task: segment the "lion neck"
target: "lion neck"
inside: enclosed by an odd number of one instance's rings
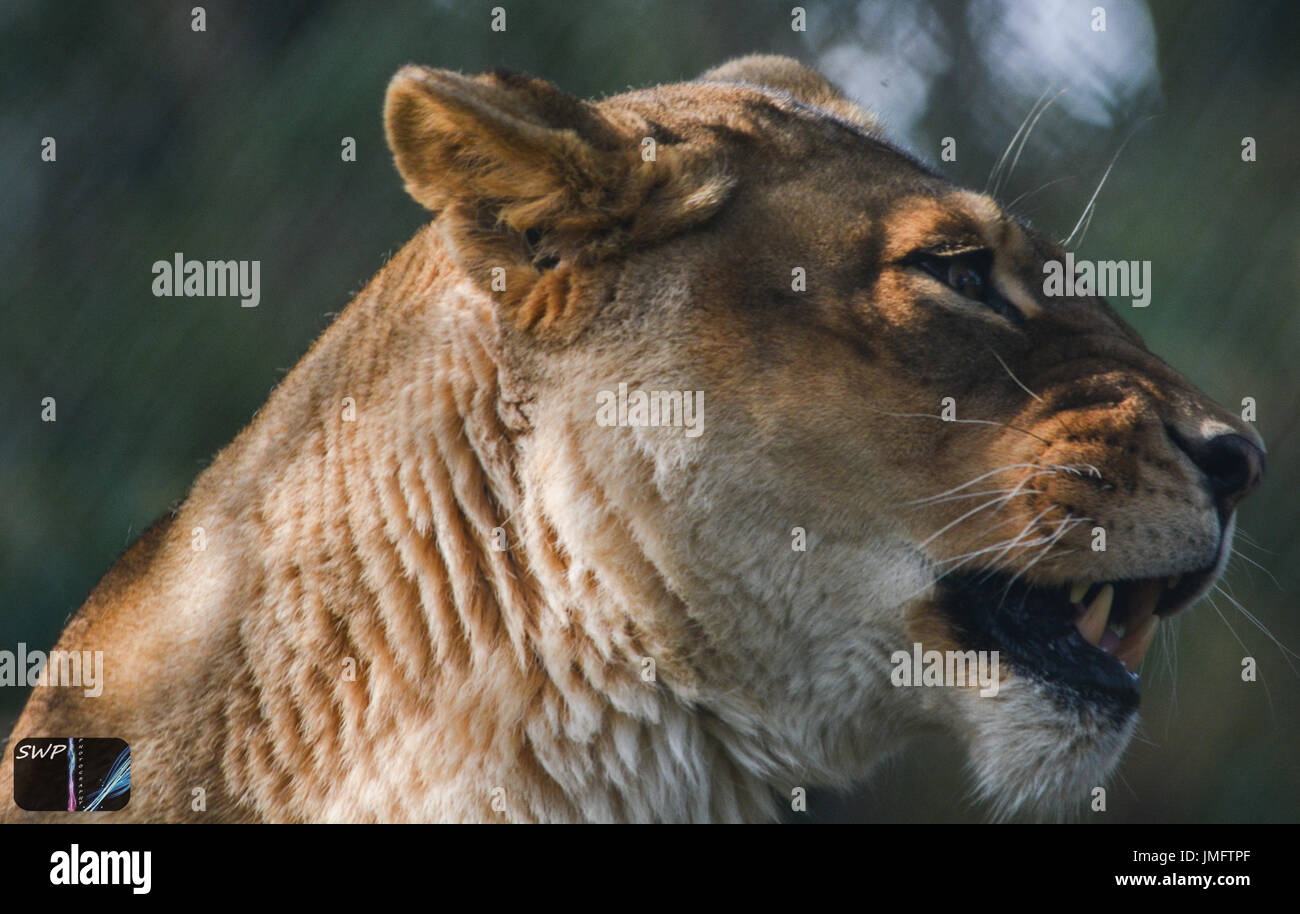
[[[264,426],[312,405],[329,418],[306,431],[255,510],[260,611],[239,629],[250,685],[237,689],[223,712],[232,732],[255,735],[230,740],[223,766],[234,789],[270,818],[293,819],[313,804],[326,819],[547,820],[755,820],[773,815],[766,768],[716,717],[695,708],[698,629],[609,503],[592,512],[602,527],[599,547],[579,556],[568,551],[543,487],[527,485],[523,454],[533,436],[525,403],[502,390],[503,365],[490,302],[452,266],[428,231],[396,256],[295,371],[326,379],[304,402],[273,398],[258,422]],[[551,475],[581,481],[583,471],[555,453]],[[425,799],[411,806],[412,783]]]

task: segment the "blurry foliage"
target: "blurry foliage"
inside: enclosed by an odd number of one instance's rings
[[[1275,578],[1238,558],[1227,578],[1237,598],[1286,644],[1300,647],[1300,530],[1294,503],[1300,452],[1297,285],[1300,8],[1291,2],[1115,2],[1105,38],[1088,33],[1088,2],[808,2],[809,32],[792,33],[789,3],[607,2],[206,3],[207,32],[190,31],[190,2],[10,3],[1,8],[0,252],[5,333],[0,338],[0,487],[6,503],[0,528],[0,646],[47,647],[117,554],[155,518],[183,497],[194,477],[249,418],[318,332],[426,217],[404,194],[385,149],[379,110],[388,77],[407,61],[476,72],[503,66],[533,72],[585,97],[689,77],[741,52],[774,51],[822,64],[867,106],[879,109],[902,142],[955,181],[978,189],[1034,102],[1048,89],[1071,89],[1040,121],[1001,197],[1046,232],[1067,235],[1117,147],[1133,134],[1103,191],[1080,257],[1153,260],[1155,297],[1147,310],[1123,309],[1154,349],[1229,408],[1253,395],[1270,452],[1268,481],[1240,515],[1253,544],[1237,545]],[[1220,596],[1185,617],[1147,665],[1144,729],[1110,787],[1110,812],[1095,819],[1290,820],[1300,819],[1300,680],[1271,641]],[[952,741],[936,736],[903,752],[871,786],[848,798],[814,793],[807,819],[977,819]],[[262,306],[243,310],[234,299],[154,299],[149,265],[178,251],[192,257],[262,260]],[[1239,637],[1259,660],[1266,683],[1241,684]],[[0,722],[16,715],[22,693],[0,694]],[[507,32],[487,29],[491,6],[508,7]],[[39,162],[41,137],[57,138],[58,164]],[[57,397],[58,422],[39,422],[40,399]],[[340,162],[341,137],[357,138],[358,162]],[[957,139],[958,161],[939,162],[942,137]],[[1241,162],[1241,137],[1256,137],[1258,162]]]

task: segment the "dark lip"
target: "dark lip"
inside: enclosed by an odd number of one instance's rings
[[[950,574],[936,585],[937,606],[951,624],[955,638],[964,650],[998,651],[1000,663],[1043,686],[1060,707],[1074,709],[1086,705],[1120,719],[1134,713],[1140,701],[1140,682],[1114,657],[1084,640],[1075,626],[1077,610],[1068,600],[1071,583],[1038,584],[1015,578],[1012,574],[988,570]],[[1187,608],[1203,594],[1218,573],[1215,565],[1184,574],[1176,586],[1163,592],[1154,612],[1165,619]],[[1148,578],[1097,580],[1095,584],[1110,583],[1116,588],[1115,604],[1124,609],[1111,617],[1122,622],[1126,616],[1130,589]],[[1158,577],[1162,584],[1174,575]]]

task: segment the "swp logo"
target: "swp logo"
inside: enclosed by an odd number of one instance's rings
[[[31,811],[116,811],[126,806],[130,795],[130,749],[125,741],[114,738],[26,738],[16,744],[14,750],[14,800],[20,808]]]

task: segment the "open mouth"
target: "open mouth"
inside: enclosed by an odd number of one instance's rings
[[[1173,614],[1189,605],[1211,577],[1214,570],[1207,569],[1193,574],[1102,583],[1077,582],[1069,587],[1068,601],[1075,614],[1075,627],[1083,640],[1120,661],[1131,674],[1137,672],[1154,638],[1160,619]]]
[[[1063,699],[1102,702],[1118,710],[1130,710],[1137,705],[1139,693],[1137,672],[1163,619],[1191,605],[1212,582],[1217,569],[1210,567],[1182,575],[1112,581],[1080,581],[1055,585],[1029,584],[1009,574],[985,571],[951,575],[938,583],[939,606],[953,624],[957,640],[964,648],[999,652],[1001,661],[1022,674],[1044,683]]]

